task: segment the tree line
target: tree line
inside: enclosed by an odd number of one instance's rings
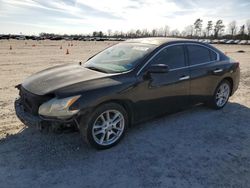
[[[247,20],[245,24],[238,26],[236,21],[229,22],[228,26],[224,26],[223,20],[217,20],[214,24],[212,21],[208,21],[205,26],[204,28],[203,25],[203,20],[199,18],[195,21],[193,25],[187,26],[183,32],[183,36],[189,37],[191,38],[195,37],[195,38],[199,37],[204,38],[222,38],[241,39],[250,39],[250,20]]]
[[[182,31],[175,29],[171,30],[169,26],[167,25],[159,28],[155,28],[150,30],[145,28],[146,29],[132,29],[126,32],[120,31],[112,31],[110,28],[107,32],[99,31],[94,31],[93,33],[85,35],[60,35],[63,37],[84,37],[105,38],[128,38],[151,37],[173,37],[196,38],[219,39],[225,38],[228,39],[239,39],[244,40],[242,39],[250,40],[250,19],[246,21],[246,23],[238,26],[236,21],[231,21],[226,27],[222,19],[220,19],[215,22],[211,21],[211,20],[206,23],[204,23],[202,19],[199,18],[191,25],[186,26]],[[41,37],[48,36],[57,36],[59,35],[44,33],[39,34]]]
[[[202,19],[199,18],[191,25],[186,26],[183,31],[179,31],[178,29],[170,30],[170,27],[166,25],[166,26],[150,30],[146,29],[133,29],[127,32],[117,31],[113,32],[109,29],[105,34],[101,31],[94,31],[92,35],[94,37],[116,37],[127,38],[148,37],[164,37],[168,36],[173,37],[198,38],[202,38],[215,39],[219,38],[238,39],[250,39],[250,19],[246,21],[246,23],[242,25],[238,26],[236,21],[231,21],[226,27],[221,18],[215,22],[211,21],[211,20],[204,24]]]

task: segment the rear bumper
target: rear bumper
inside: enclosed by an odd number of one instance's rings
[[[240,78],[240,68],[239,67],[235,70],[234,75],[233,79],[234,77],[233,83],[233,87],[231,95],[233,95],[235,93],[239,86]]]
[[[41,117],[37,115],[34,115],[25,111],[20,99],[16,99],[14,104],[17,117],[26,125],[32,127],[34,127],[40,130],[47,129],[52,130],[57,129],[57,128],[67,124],[68,125],[74,123],[74,119],[73,118],[68,120],[47,119]]]

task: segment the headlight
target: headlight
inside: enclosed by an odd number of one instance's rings
[[[61,119],[65,119],[70,117],[78,112],[80,110],[69,110],[69,107],[82,95],[78,95],[78,96],[69,97],[61,99],[54,98],[42,104],[39,108],[39,109],[38,113],[43,116],[56,117]]]

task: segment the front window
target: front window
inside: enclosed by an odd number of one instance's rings
[[[164,49],[152,60],[153,62],[151,63],[156,64],[164,64],[168,65],[170,69],[173,69],[185,67],[185,60],[184,49],[182,45],[177,45],[175,46],[171,46]]]
[[[136,67],[146,55],[153,51],[156,47],[155,45],[146,44],[134,43],[121,43],[108,48],[96,55],[85,63],[85,67],[94,70],[102,72],[111,73],[116,73],[125,72],[130,70]]]

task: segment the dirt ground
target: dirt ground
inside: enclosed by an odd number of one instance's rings
[[[13,103],[18,94],[14,86],[20,83],[28,76],[42,69],[64,63],[73,63],[79,61],[84,61],[93,54],[109,46],[113,42],[87,42],[49,41],[2,41],[0,43],[0,187],[97,187],[238,187],[250,187],[250,46],[232,45],[217,45],[217,47],[240,63],[241,71],[241,79],[239,88],[225,108],[219,111],[215,111],[203,106],[196,107],[176,114],[170,115],[138,125],[130,129],[125,138],[116,147],[103,151],[97,151],[87,146],[80,138],[78,132],[66,132],[59,134],[43,134],[33,128],[27,127],[20,122],[15,115]],[[246,53],[238,53],[237,50],[244,50]],[[67,49],[69,50],[69,54],[65,55]]]

